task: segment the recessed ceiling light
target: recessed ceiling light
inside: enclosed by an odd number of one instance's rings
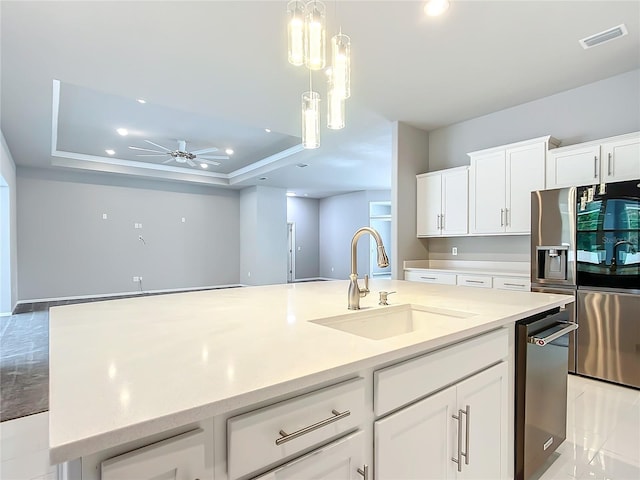
[[[308,167],[308,164],[302,163],[300,163],[296,165],[297,167],[302,168]]]
[[[305,192],[304,197],[308,197],[308,194],[306,193]]]
[[[262,181],[266,180],[269,178],[267,177],[259,177],[259,180]]]
[[[234,152],[234,150],[230,148],[227,148],[225,151],[226,154],[228,155],[232,155]]]
[[[105,152],[109,155],[114,155],[115,153],[116,152],[112,149],[106,149]]]
[[[140,98],[136,100],[138,101],[137,102],[141,104],[145,104],[146,102],[146,100]]]
[[[200,165],[203,169],[207,169],[208,167],[209,166],[205,163],[201,163]]]
[[[424,7],[425,14],[429,16],[438,16],[444,13],[449,7],[449,0],[428,0]]]
[[[128,134],[128,130],[124,128],[119,128],[116,130],[119,135],[123,136],[127,136]]]
[[[297,195],[293,192],[288,192],[287,191],[286,196],[290,197],[294,197]]]
[[[263,129],[266,131],[264,132],[271,133],[271,129],[267,128]]]

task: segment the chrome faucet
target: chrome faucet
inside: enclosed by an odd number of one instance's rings
[[[615,243],[613,247],[613,255],[610,267],[610,272],[615,272],[617,269],[617,251],[619,246],[624,245],[629,245],[632,254],[637,253],[634,244],[629,241],[625,240],[620,240]]]
[[[368,275],[365,275],[365,280],[364,289],[361,289],[358,283],[357,264],[357,243],[359,239],[363,234],[368,233],[375,239],[377,246],[377,260],[378,266],[382,268],[387,267],[389,263],[382,240],[378,232],[374,229],[367,227],[363,227],[356,231],[352,239],[351,246],[351,268],[350,281],[348,293],[348,309],[352,310],[356,310],[360,309],[359,302],[360,298],[365,296],[369,293],[368,282]]]

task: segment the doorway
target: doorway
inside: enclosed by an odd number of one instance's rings
[[[294,282],[296,277],[295,274],[295,253],[296,249],[295,242],[295,223],[291,222],[287,224],[288,246],[288,251],[287,278],[287,282],[290,283]]]
[[[371,278],[391,278],[391,265],[393,260],[391,257],[392,248],[391,247],[391,201],[376,201],[374,202],[369,202],[369,226],[379,232],[382,239],[389,261],[389,266],[382,268],[377,265],[377,246],[375,240],[371,236],[370,245],[370,274]]]
[[[12,309],[11,300],[11,270],[10,209],[10,190],[4,178],[0,175],[0,315],[10,314]]]

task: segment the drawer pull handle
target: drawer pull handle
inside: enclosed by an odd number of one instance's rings
[[[474,280],[465,280],[466,284],[467,283],[484,284],[485,282],[484,281]]]
[[[419,278],[427,280],[435,280],[438,278],[434,277],[430,277],[422,276]]]
[[[350,411],[339,412],[335,410],[332,410],[333,416],[308,426],[289,434],[282,430],[278,431],[281,437],[276,439],[275,442],[276,445],[280,445],[303,435],[335,422],[350,415]]]
[[[521,287],[523,288],[526,286],[523,284],[518,284],[505,282],[504,285],[507,286]]]
[[[361,470],[361,468],[357,468],[357,472],[362,476],[364,480],[369,480],[369,477],[368,472],[369,468],[368,465],[365,464]]]

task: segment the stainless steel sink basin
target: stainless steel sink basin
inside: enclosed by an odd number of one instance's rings
[[[378,340],[426,329],[431,325],[434,320],[450,320],[473,317],[476,313],[447,309],[416,307],[409,305],[379,309],[371,311],[360,311],[346,315],[315,320],[310,321],[314,323],[374,340]]]

